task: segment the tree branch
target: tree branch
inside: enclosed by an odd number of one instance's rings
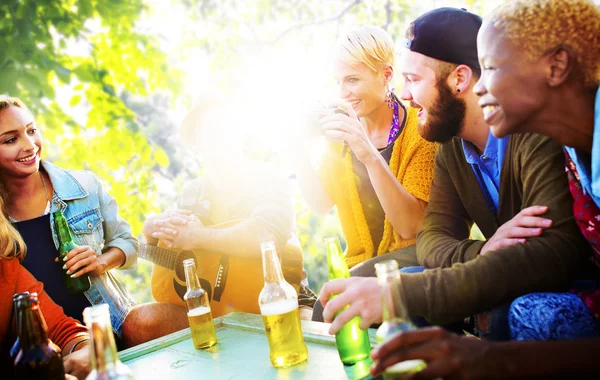
[[[386,15],[386,23],[384,27],[384,30],[388,31],[388,28],[391,22],[391,18],[392,14],[390,0],[387,0],[386,7],[385,5]]]
[[[297,24],[289,28],[284,31],[276,38],[269,44],[274,45],[280,40],[288,34],[296,30],[301,29],[307,26],[316,25],[321,25],[330,22],[338,20],[338,21],[347,13],[353,8],[358,5],[363,1],[361,0],[355,0],[336,15],[328,18],[313,22],[303,23]]]

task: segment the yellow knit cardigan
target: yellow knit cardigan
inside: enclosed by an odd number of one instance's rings
[[[319,171],[320,178],[331,199],[337,207],[347,244],[346,255],[347,265],[351,267],[375,256],[397,250],[415,244],[415,239],[404,240],[394,229],[386,216],[384,223],[384,230],[381,242],[376,252],[359,196],[354,173],[351,154],[346,154],[342,158],[342,151],[343,145],[339,143],[329,143],[326,148]],[[421,138],[417,129],[419,120],[415,109],[407,107],[407,114],[406,123],[401,134],[395,141],[389,166],[392,172],[407,191],[417,198],[428,202],[430,187],[433,177],[434,162],[438,144],[428,142]]]

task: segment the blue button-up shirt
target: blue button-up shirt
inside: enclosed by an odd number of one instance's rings
[[[495,215],[497,214],[499,200],[500,176],[506,150],[509,140],[509,136],[502,138],[497,138],[490,132],[488,138],[483,154],[479,156],[474,145],[468,141],[462,140],[463,148],[466,160],[471,166],[477,179],[485,199],[491,212]]]
[[[591,156],[587,154],[579,152],[575,149],[571,147],[565,147],[571,159],[575,163],[582,187],[583,191],[591,197],[598,206],[600,206],[600,88],[596,94],[595,104],[594,125],[592,148]]]

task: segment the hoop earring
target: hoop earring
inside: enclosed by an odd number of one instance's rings
[[[395,88],[392,88],[390,91],[389,87],[386,91],[386,100],[388,108],[394,108],[394,102],[395,100],[393,95],[394,93]]]

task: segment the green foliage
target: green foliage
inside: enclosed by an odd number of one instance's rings
[[[152,170],[157,166],[168,166],[168,159],[161,148],[152,145],[140,131],[136,115],[119,97],[124,93],[147,96],[149,92],[165,89],[176,95],[180,89],[181,73],[168,68],[165,54],[159,50],[156,37],[136,32],[136,24],[146,7],[141,0],[128,1],[106,0],[35,1],[31,0],[8,0],[0,8],[0,33],[3,37],[3,47],[0,51],[0,75],[1,91],[20,98],[29,106],[46,136],[46,157],[67,168],[91,170],[103,180],[110,192],[119,202],[122,214],[132,225],[135,232],[139,232],[145,215],[156,209],[155,202],[156,187],[152,178]],[[70,107],[72,112],[64,111]]]
[[[157,36],[138,32],[135,27],[147,6],[140,0],[4,0],[0,9],[0,32],[3,42],[0,51],[0,92],[21,98],[32,111],[45,137],[44,157],[65,168],[91,170],[101,179],[110,193],[117,199],[121,214],[132,226],[135,233],[139,233],[145,216],[158,209],[156,201],[157,190],[153,175],[158,168],[169,166],[169,160],[162,148],[151,143],[140,128],[136,114],[121,100],[124,93],[146,97],[155,91],[163,91],[175,96],[181,91],[182,75],[167,64],[167,56],[160,50]],[[148,285],[148,268],[133,280]]]

